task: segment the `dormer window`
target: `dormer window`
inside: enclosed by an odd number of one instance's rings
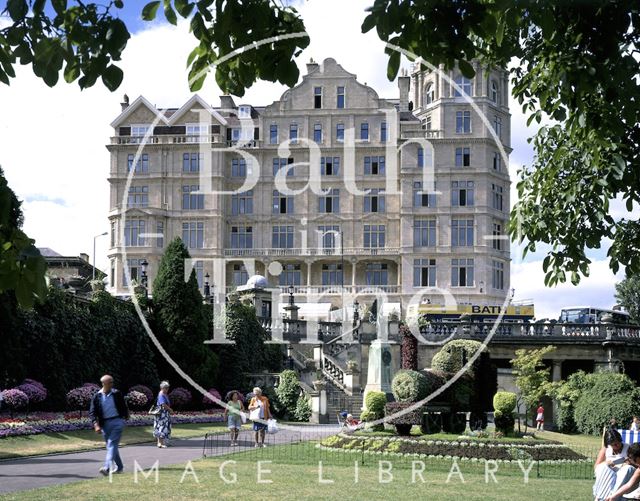
[[[251,118],[251,106],[247,105],[242,105],[238,107],[238,118],[242,119],[243,118]]]
[[[146,135],[149,129],[149,125],[145,124],[135,124],[131,125],[131,136],[135,136],[139,137],[144,136]]]
[[[314,109],[318,109],[322,108],[322,87],[314,87]]]

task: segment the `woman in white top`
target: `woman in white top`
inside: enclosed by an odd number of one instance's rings
[[[595,464],[595,482],[593,488],[593,496],[596,501],[602,501],[610,499],[611,494],[617,490],[622,484],[626,483],[629,478],[633,473],[633,466],[626,463],[629,444],[623,444],[621,434],[615,429],[610,427],[604,430],[603,441],[603,446],[599,452]]]
[[[624,480],[618,483],[610,496],[606,498],[606,501],[616,501],[626,499],[640,499],[640,489],[636,489],[640,480],[640,465],[638,464],[640,461],[640,444],[636,443],[628,447],[626,462],[625,466],[630,469],[630,473]]]

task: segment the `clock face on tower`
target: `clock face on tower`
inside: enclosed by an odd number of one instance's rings
[[[386,366],[390,365],[391,361],[391,354],[388,350],[384,350],[382,354],[382,360],[384,365]]]

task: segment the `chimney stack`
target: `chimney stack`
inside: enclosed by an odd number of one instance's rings
[[[123,98],[123,102],[119,103],[121,104],[121,111],[125,111],[125,109],[129,107],[130,101],[129,103],[129,98],[127,94],[124,94]]]
[[[309,63],[307,63],[307,74],[309,74],[317,70],[319,66],[311,57]]]
[[[403,69],[400,76],[398,77],[399,97],[399,111],[404,112],[409,111],[409,98],[410,82],[410,78],[406,69]]]
[[[89,255],[85,253],[80,253],[79,257],[83,260],[87,262],[89,262]]]
[[[232,96],[228,95],[221,95],[220,98],[221,107],[223,110],[228,111],[233,110],[237,108],[237,106]]]

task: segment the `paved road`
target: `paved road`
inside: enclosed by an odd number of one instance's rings
[[[103,464],[105,450],[92,451],[66,454],[60,454],[0,461],[0,493],[5,493],[91,479],[99,476],[98,470]],[[154,443],[127,446],[121,448],[121,456],[125,465],[125,471],[132,471],[135,459],[142,468],[148,469],[158,460],[161,467],[201,458],[203,453],[203,437],[173,440],[170,448],[158,449]],[[267,435],[268,446],[323,437],[338,432],[336,425],[300,427],[301,432],[281,429],[276,435]],[[230,448],[227,435],[221,435],[210,442],[206,452],[207,457],[225,454],[235,451],[249,450],[253,447],[251,431],[242,431],[240,439],[240,447]]]

